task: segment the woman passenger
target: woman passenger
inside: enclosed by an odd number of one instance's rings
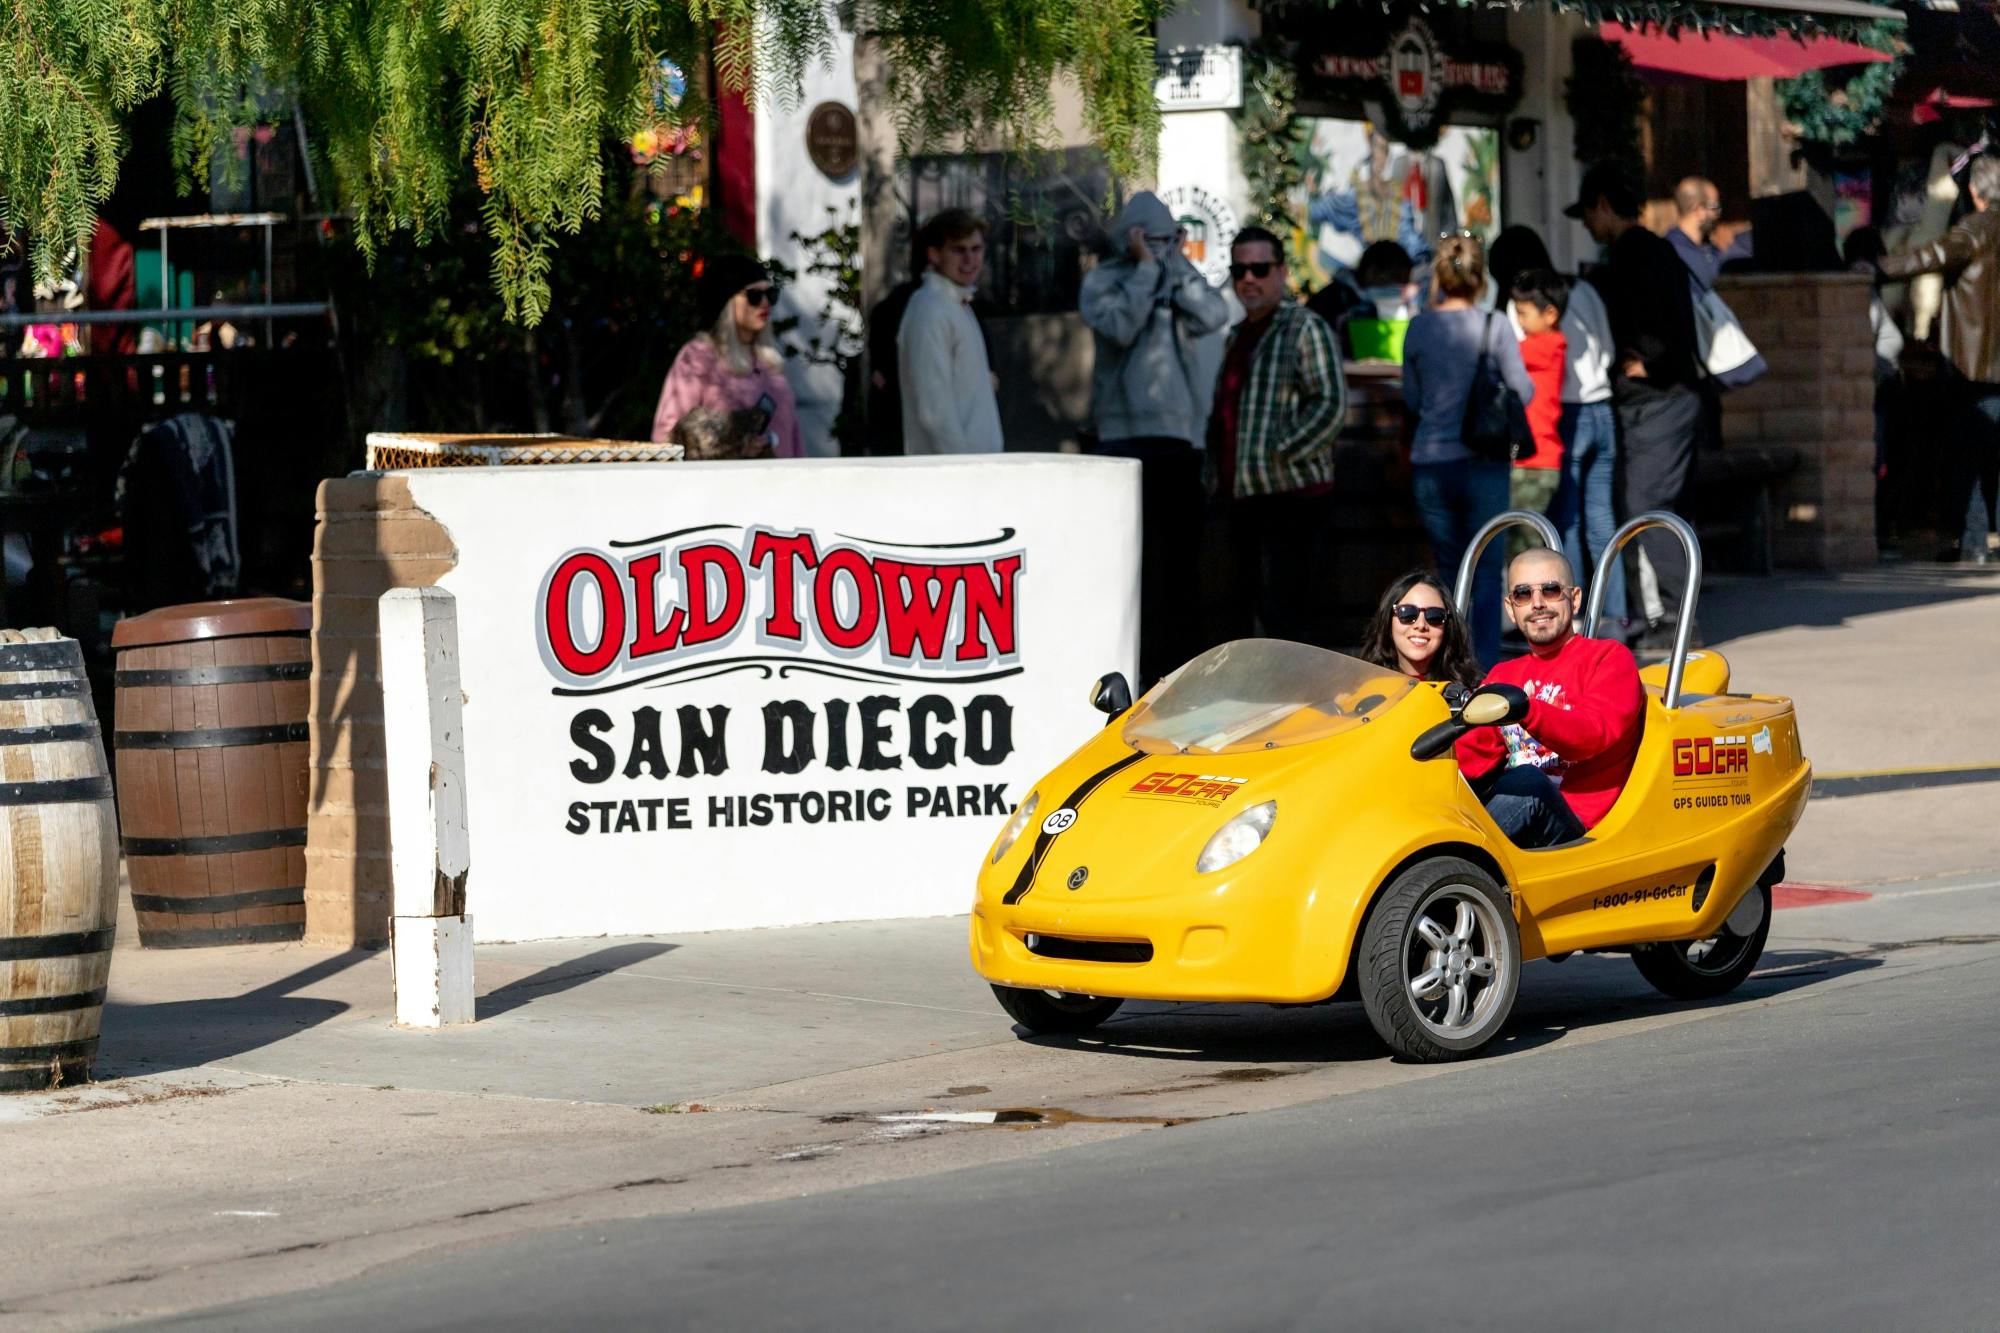
[[[1455,681],[1470,689],[1477,688],[1483,674],[1461,620],[1452,608],[1452,598],[1438,577],[1426,571],[1413,571],[1392,582],[1369,625],[1360,653],[1361,659],[1419,680],[1438,682]]]

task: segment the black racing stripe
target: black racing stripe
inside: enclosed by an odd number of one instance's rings
[[[242,833],[177,837],[121,837],[121,850],[128,856],[218,855],[306,845],[306,830],[302,825]]]
[[[88,681],[82,674],[63,679],[29,682],[0,682],[0,700],[28,700],[84,697],[88,691]]]
[[[122,669],[115,672],[114,682],[118,688],[139,688],[173,686],[198,686],[307,680],[312,672],[310,660],[278,663],[222,666],[201,666],[165,669]]]
[[[110,776],[100,776],[25,782],[0,783],[0,807],[23,805],[46,805],[84,802],[112,798],[113,790]]]
[[[238,747],[288,742],[303,742],[309,739],[309,724],[303,721],[262,726],[215,728],[166,731],[120,731],[114,733],[114,744],[118,750],[146,750],[159,749],[176,750]]]
[[[1038,832],[1037,840],[1014,884],[1002,898],[1003,905],[1015,905],[1031,890],[1042,861],[1057,834]],[[1144,752],[1134,752],[1092,775],[1056,808],[1075,809],[1104,782],[1119,772],[1146,757]]]
[[[74,1011],[102,1006],[106,996],[106,988],[101,987],[90,991],[67,994],[9,999],[0,999],[0,1018]]]
[[[224,946],[238,944],[298,941],[303,938],[304,924],[303,920],[296,922],[260,925],[162,931],[141,930],[141,945],[146,948],[190,948]]]
[[[0,645],[0,672],[35,670],[50,670],[82,666],[81,646],[74,640],[64,639],[55,641]]]
[[[303,885],[291,886],[215,895],[169,896],[135,893],[131,895],[134,911],[178,914],[216,914],[257,907],[302,905],[304,901]]]
[[[97,931],[81,933],[0,937],[0,962],[63,957],[109,951],[112,947],[116,928],[108,928]]]
[[[0,728],[0,747],[97,740],[100,734],[99,724],[94,721],[9,728]]]

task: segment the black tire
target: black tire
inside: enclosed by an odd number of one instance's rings
[[[1005,1011],[1021,1026],[1038,1035],[1076,1034],[1094,1029],[1118,1011],[1124,1001],[1120,998],[1092,996],[992,985],[991,989]]]
[[[1632,957],[1642,976],[1659,991],[1674,999],[1699,1000],[1716,998],[1735,990],[1754,970],[1761,958],[1770,929],[1772,905],[1771,876],[1751,888],[1750,892],[1763,894],[1763,918],[1748,936],[1737,936],[1726,928],[1708,940],[1655,943],[1635,948]]]
[[[1400,873],[1386,888],[1371,911],[1361,936],[1357,972],[1364,1009],[1376,1032],[1397,1056],[1427,1064],[1470,1057],[1498,1035],[1507,1021],[1517,992],[1520,963],[1518,932],[1507,892],[1483,869],[1457,858],[1438,858],[1418,863]],[[1435,972],[1439,978],[1426,997],[1416,983]],[[1438,939],[1452,941],[1449,949],[1435,947]],[[1459,913],[1461,905],[1472,920],[1469,927]],[[1478,963],[1490,964],[1490,973],[1474,969]]]

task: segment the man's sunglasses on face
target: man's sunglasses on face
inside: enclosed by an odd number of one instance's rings
[[[1244,263],[1233,263],[1228,267],[1232,280],[1240,280],[1247,275],[1259,279],[1269,276],[1279,265],[1274,261],[1256,261]]]
[[[1510,591],[1509,595],[1512,602],[1519,607],[1529,605],[1535,598],[1538,592],[1543,599],[1553,602],[1561,600],[1568,590],[1561,582],[1552,580],[1536,584],[1525,584],[1515,585]]]
[[[1431,628],[1441,628],[1449,618],[1450,612],[1442,607],[1427,607],[1406,603],[1394,605],[1393,610],[1394,617],[1404,625],[1414,624],[1420,615]]]

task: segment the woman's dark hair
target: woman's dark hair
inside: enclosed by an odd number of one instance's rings
[[[1518,224],[1505,227],[1494,239],[1488,252],[1488,268],[1503,303],[1507,298],[1515,278],[1523,272],[1536,269],[1551,270],[1554,266],[1545,244],[1537,232],[1527,226]]]
[[[1436,591],[1449,616],[1441,632],[1438,650],[1428,665],[1426,678],[1433,681],[1455,681],[1469,688],[1477,688],[1483,675],[1465,626],[1455,608],[1452,594],[1435,573],[1416,569],[1391,582],[1368,626],[1359,654],[1364,661],[1396,671],[1402,670],[1392,635],[1393,607],[1404,600],[1414,587],[1423,583]]]

